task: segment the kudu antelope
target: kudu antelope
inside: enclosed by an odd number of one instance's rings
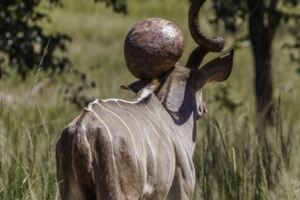
[[[224,46],[223,38],[217,37],[210,38],[199,31],[197,19],[200,8],[205,0],[193,0],[189,12],[189,27],[193,37],[199,47],[194,50],[189,59],[186,68],[177,64],[172,70],[157,81],[151,82],[140,80],[127,87],[138,95],[135,101],[127,101],[118,99],[96,100],[88,105],[84,111],[65,128],[57,144],[56,154],[57,158],[57,175],[61,197],[63,199],[98,199],[112,200],[133,199],[192,199],[195,183],[195,172],[192,158],[196,139],[196,120],[207,111],[201,95],[201,89],[206,83],[216,81],[225,81],[231,73],[233,58],[233,51],[214,60],[197,69],[205,55],[209,52],[220,52]]]

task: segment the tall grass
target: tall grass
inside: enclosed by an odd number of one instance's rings
[[[56,140],[56,134],[66,121],[62,119],[58,120],[62,115],[57,113],[58,106],[54,110],[50,108],[46,108],[38,105],[26,107],[21,105],[16,105],[12,106],[1,106],[1,112],[0,125],[1,129],[0,136],[0,158],[1,162],[0,169],[0,199],[57,199],[57,188],[55,178],[56,173],[55,168],[54,148]]]
[[[236,50],[234,69],[229,81],[223,84],[208,85],[204,90],[209,112],[198,124],[197,144],[194,159],[196,170],[197,182],[194,199],[300,199],[300,153],[299,92],[300,83],[298,75],[293,72],[297,67],[290,64],[287,51],[281,49],[281,41],[285,39],[283,29],[278,36],[273,52],[275,97],[277,106],[275,125],[265,129],[257,127],[255,112],[253,90],[253,72],[251,50],[246,42],[246,48]],[[51,77],[56,81],[37,96],[23,99],[19,97],[28,92],[37,78],[34,72],[26,82],[21,82],[16,76],[0,81],[0,92],[14,96],[13,102],[0,101],[0,199],[59,199],[56,177],[55,156],[55,144],[63,127],[80,112],[75,107],[66,101],[64,95],[60,91],[66,87],[61,79],[67,79],[76,84],[79,80],[67,74]],[[187,2],[178,0],[151,0],[145,1],[129,0],[129,16],[124,16],[115,14],[101,4],[95,4],[91,1],[77,0],[64,0],[65,7],[51,11],[52,25],[44,24],[47,31],[57,30],[67,32],[74,40],[69,46],[68,55],[71,59],[75,67],[87,73],[89,78],[95,80],[97,84],[96,88],[84,92],[85,96],[102,98],[113,97],[128,98],[128,94],[120,91],[119,85],[129,83],[135,79],[127,71],[123,57],[123,41],[126,33],[134,23],[142,19],[155,16],[167,18],[178,23],[183,30],[187,41],[185,51],[181,62],[184,63],[191,50],[195,45],[192,41],[187,26]],[[211,32],[212,30],[207,22],[210,12],[209,2],[201,14],[201,24],[205,31]],[[41,71],[38,79],[42,79],[47,75]]]
[[[298,119],[283,120],[279,115],[283,113],[277,112],[278,117],[275,123],[275,127],[264,129],[255,128],[254,123],[247,118],[240,118],[230,114],[229,118],[234,117],[234,121],[230,120],[222,123],[214,118],[208,118],[204,124],[204,130],[199,134],[197,147],[194,155],[194,159],[196,166],[198,184],[197,189],[197,199],[201,197],[205,199],[300,199],[299,162],[298,158],[299,146],[299,130]]]

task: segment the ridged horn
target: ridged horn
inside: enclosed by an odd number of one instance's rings
[[[207,48],[208,51],[215,52],[219,52],[223,50],[224,46],[224,40],[222,37],[218,36],[214,37],[210,37],[207,35],[201,32],[198,21],[198,16],[200,9],[206,0],[191,0],[191,2],[189,10],[189,28],[192,36],[194,40],[199,46],[203,46]]]

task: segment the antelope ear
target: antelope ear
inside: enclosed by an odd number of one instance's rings
[[[127,86],[121,85],[120,88],[123,89],[132,91],[137,94],[141,92],[142,92],[143,89],[147,88],[151,88],[151,89],[154,93],[158,88],[160,85],[160,81],[157,79],[155,79],[151,81],[147,80],[139,80],[134,82]]]
[[[227,80],[230,75],[232,70],[233,62],[234,50],[232,49],[231,51],[211,61],[198,70],[194,71],[195,86],[197,90],[201,89],[207,82],[222,82],[226,80]]]
[[[151,96],[157,89],[160,85],[160,82],[156,79],[154,80],[138,91],[137,96],[137,101],[139,102],[144,100]]]
[[[150,83],[152,82],[150,81],[143,80],[140,80],[136,81],[127,86],[121,85],[120,88],[122,89],[129,90],[137,94],[140,90],[144,88]]]

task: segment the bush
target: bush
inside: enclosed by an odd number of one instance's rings
[[[61,52],[66,50],[66,42],[72,40],[66,34],[58,33],[46,34],[38,22],[45,19],[49,21],[50,20],[47,14],[38,10],[41,0],[2,0],[0,3],[0,53],[0,71],[4,71],[4,57],[7,59],[9,66],[15,69],[17,73],[25,79],[29,71],[42,66],[44,69],[54,71],[59,70],[63,70],[71,64],[67,58],[56,55],[57,50]],[[60,5],[60,0],[49,0],[50,9],[51,7]]]

